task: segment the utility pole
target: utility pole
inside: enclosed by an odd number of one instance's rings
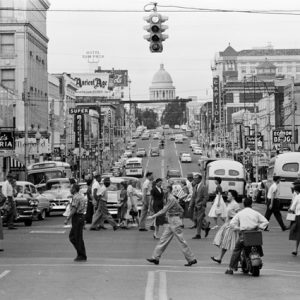
[[[81,154],[82,142],[82,115],[80,114],[78,119],[79,125],[79,182],[81,181],[82,177],[82,152]]]
[[[257,127],[257,109],[255,93],[255,82],[256,78],[257,77],[253,76],[253,80],[254,98],[254,104],[255,122],[254,132],[255,144],[255,178],[255,182],[258,183],[258,149],[257,136],[258,132]]]
[[[55,130],[54,122],[55,118],[54,117],[54,99],[52,99],[51,108],[51,122],[50,120],[51,124],[51,152],[53,155],[54,151],[54,128]]]
[[[294,153],[295,149],[295,100],[294,83],[294,78],[292,75],[291,90],[291,102],[292,107],[291,111],[292,115],[292,150]]]
[[[101,173],[102,171],[102,152],[100,144],[100,141],[102,137],[102,132],[101,111],[101,107],[100,102],[97,102],[98,108],[99,120],[98,127],[99,125],[98,132],[98,141],[97,145],[98,149],[98,159],[97,163],[98,167],[98,172]]]

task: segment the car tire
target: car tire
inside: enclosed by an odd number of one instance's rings
[[[50,210],[47,210],[46,213],[46,217],[50,217]]]
[[[44,208],[38,216],[38,220],[45,220],[46,216],[47,213],[45,209]]]
[[[24,224],[26,227],[30,227],[32,224],[32,220],[26,220],[25,222],[24,220]]]

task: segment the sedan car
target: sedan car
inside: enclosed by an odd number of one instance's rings
[[[199,147],[194,147],[193,149],[193,153],[196,155],[202,155],[203,153],[202,149]]]
[[[136,154],[137,157],[146,157],[147,156],[147,152],[146,152],[145,148],[138,148]]]
[[[150,149],[150,156],[152,157],[156,156],[154,157],[160,156],[160,152],[158,147],[154,147]]]
[[[181,177],[181,172],[177,169],[169,169],[167,172],[166,177],[169,178],[177,177]]]
[[[191,163],[192,161],[191,155],[188,153],[182,153],[180,157],[180,160],[183,164],[184,162],[187,163]]]
[[[126,150],[124,153],[124,154],[127,158],[131,158],[133,156],[133,152],[130,150]]]

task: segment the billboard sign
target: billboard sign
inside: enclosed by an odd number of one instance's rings
[[[245,136],[245,147],[248,148],[253,151],[255,150],[255,136],[253,135],[248,135],[250,136]],[[257,146],[259,149],[263,147],[263,144],[264,140],[263,135],[257,135]]]
[[[291,143],[292,141],[292,130],[273,130],[273,144],[287,143]]]
[[[100,72],[102,73],[75,73],[71,74],[72,79],[75,80],[75,83],[78,89],[76,92],[76,96],[87,96],[106,97],[110,95],[109,84],[109,78],[110,74],[108,72],[104,73]]]

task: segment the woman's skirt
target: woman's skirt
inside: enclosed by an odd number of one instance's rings
[[[222,226],[218,231],[214,239],[213,244],[217,246],[222,249],[231,250],[235,249],[235,245],[239,237],[239,232],[235,230],[231,227],[230,228],[229,223],[226,223],[222,225]]]
[[[217,195],[208,214],[208,217],[215,218],[219,217],[226,218],[227,216],[226,204],[225,203],[222,197],[221,197],[220,201],[219,210],[218,212],[217,209],[218,198]]]
[[[291,240],[300,241],[300,215],[296,215],[296,217],[295,222],[292,222],[290,229],[289,240]]]

